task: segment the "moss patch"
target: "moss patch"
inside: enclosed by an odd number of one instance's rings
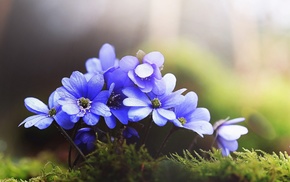
[[[232,156],[228,157],[223,157],[217,149],[212,152],[205,152],[201,153],[207,157],[203,157],[199,154],[195,153],[195,156],[187,151],[184,152],[184,156],[180,156],[176,154],[172,154],[169,160],[170,160],[184,169],[184,171],[190,171],[190,178],[200,181],[252,181],[268,182],[271,181],[290,181],[290,158],[288,154],[280,152],[279,154],[273,153],[274,154],[269,154],[259,150],[245,150],[242,152],[235,152]]]
[[[87,156],[87,161],[82,163],[77,167],[71,171],[67,169],[60,168],[52,163],[48,163],[37,176],[26,180],[30,182],[43,181],[74,181],[78,182],[85,181],[108,181],[112,182],[117,181],[149,181],[157,182],[166,181],[170,182],[181,181],[222,182],[233,181],[252,182],[259,181],[264,182],[275,181],[290,181],[290,156],[286,153],[275,153],[269,154],[259,150],[245,150],[241,152],[235,152],[230,156],[224,157],[219,150],[195,152],[184,151],[183,155],[173,154],[169,156],[155,159],[150,156],[145,147],[138,149],[133,145],[129,145],[117,141],[110,143],[106,143],[98,142],[96,151]],[[7,178],[0,181],[26,181],[15,177],[13,178]],[[1,172],[5,167],[1,166]]]

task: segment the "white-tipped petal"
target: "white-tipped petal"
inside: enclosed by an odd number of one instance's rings
[[[194,122],[189,122],[184,124],[184,128],[186,128],[190,130],[192,130],[199,134],[199,135],[203,137],[203,133],[204,134],[210,135],[213,134],[213,128],[211,124],[209,122],[205,121],[192,121]]]
[[[42,113],[43,114],[48,114],[49,109],[48,106],[38,99],[37,98],[29,97],[25,99],[24,102],[27,109],[32,112],[38,114]]]
[[[241,135],[247,134],[248,133],[248,129],[246,127],[237,125],[224,125],[226,126],[222,126],[217,130],[219,131],[217,131],[220,136],[227,140],[235,140],[241,137]]]

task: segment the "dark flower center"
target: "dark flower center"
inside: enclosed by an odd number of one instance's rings
[[[56,110],[57,109],[54,108],[50,109],[48,113],[49,117],[55,116],[56,114]]]
[[[180,117],[179,119],[178,117],[179,122],[183,125],[187,122],[185,118],[184,117]]]
[[[158,98],[153,98],[155,99],[151,100],[151,102],[153,106],[153,108],[159,108],[161,105],[161,103]]]
[[[113,92],[112,92],[109,98],[107,103],[108,107],[115,109],[121,108],[120,107],[122,104],[122,99],[123,101],[121,94],[117,94]]]
[[[83,97],[79,99],[78,100],[78,105],[79,105],[81,110],[85,110],[90,109],[91,105],[92,102],[88,99]]]

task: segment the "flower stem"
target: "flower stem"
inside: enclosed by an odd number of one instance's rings
[[[148,123],[145,129],[145,134],[142,140],[141,145],[142,147],[143,143],[144,145],[147,140],[150,128],[152,127],[153,120],[151,120],[149,124]]]
[[[160,153],[164,147],[167,141],[172,134],[179,129],[179,128],[173,125],[169,132],[167,134],[158,150],[155,157],[157,158],[160,154]]]
[[[214,136],[215,135],[211,145],[211,147],[213,147],[217,139],[217,136],[214,132]]]
[[[85,156],[78,146],[76,146],[76,145],[72,139],[63,128],[58,125],[58,124],[54,122],[55,127],[56,127],[67,140],[70,144],[70,146],[72,146],[79,154],[85,161],[86,159],[86,157]]]
[[[70,170],[71,169],[76,165],[73,164],[72,166],[72,160],[71,162],[72,158],[71,160],[72,156],[71,158],[72,154],[72,145],[69,145],[68,161],[68,162]],[[73,128],[73,130],[70,138],[75,138],[77,131],[77,130],[80,126],[80,122],[78,122],[78,124],[77,122]]]
[[[197,139],[199,135],[197,133],[196,136],[194,136],[192,141],[188,147],[188,150],[191,151],[193,147],[197,142]]]

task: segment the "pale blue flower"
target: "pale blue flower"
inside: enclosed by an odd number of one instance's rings
[[[128,126],[125,126],[124,131],[123,129],[123,134],[124,138],[128,139],[134,137],[139,138],[139,134],[138,134],[137,130],[132,127]]]
[[[222,150],[222,154],[225,156],[227,156],[231,153],[229,152],[236,151],[238,148],[238,144],[237,139],[238,139],[243,135],[248,133],[248,129],[246,127],[234,124],[241,122],[245,120],[245,118],[237,118],[235,119],[227,120],[227,119],[216,122],[213,127],[216,133],[216,138],[218,146]]]
[[[91,58],[86,61],[86,68],[88,73],[86,74],[85,75],[88,80],[94,75],[97,74],[104,74],[109,70],[117,68],[119,64],[119,60],[116,57],[115,50],[113,46],[107,43],[100,48],[99,54],[99,58]]]
[[[123,92],[128,98],[124,98],[123,104],[130,107],[128,114],[130,121],[136,122],[141,120],[148,116],[148,115],[152,113],[152,120],[159,126],[164,126],[168,120],[172,120],[176,119],[175,113],[172,109],[176,106],[180,104],[184,101],[184,96],[180,94],[186,90],[183,89],[173,92],[175,86],[176,80],[175,76],[172,74],[166,74],[162,80],[165,85],[157,87],[150,92],[146,93],[142,92],[139,88],[133,87],[124,88]]]
[[[74,125],[75,124],[70,121],[70,116],[66,114],[66,113],[62,111],[60,106],[57,102],[60,97],[59,96],[56,92],[53,92],[49,97],[48,106],[38,99],[33,97],[28,97],[24,99],[25,106],[29,111],[35,113],[36,115],[28,117],[24,121],[19,124],[19,126],[24,124],[24,127],[27,128],[34,126],[40,129],[45,129],[51,125],[54,120],[63,128],[66,129],[71,129]]]
[[[91,152],[95,149],[95,145],[96,139],[97,139],[96,134],[93,129],[85,127],[78,130],[75,137],[74,142],[82,151],[85,155]]]
[[[122,124],[127,125],[129,120],[128,115],[129,107],[125,106],[123,103],[123,101],[126,97],[121,90],[129,86],[133,86],[133,84],[129,79],[126,73],[119,69],[115,69],[115,70],[108,72],[107,73],[107,80],[106,84],[109,91],[109,97],[107,102],[107,106],[110,108],[111,116],[105,117],[104,118],[109,128],[111,128],[111,129],[115,127],[117,123],[117,120],[121,122]]]
[[[147,92],[145,93],[151,92],[153,88],[157,85],[158,80],[162,79],[161,69],[163,66],[164,60],[164,56],[159,52],[151,52],[142,57],[142,63],[140,63],[137,57],[131,56],[127,56],[123,57],[120,61],[120,67],[123,71],[127,72],[130,79],[140,88],[142,92]]]
[[[188,129],[193,131],[197,133],[201,136],[203,137],[203,134],[206,134],[211,135],[213,132],[213,128],[211,124],[209,123],[210,119],[210,115],[209,111],[205,108],[197,108],[197,104],[198,98],[195,92],[189,92],[185,95],[185,99],[184,102],[175,107],[174,110],[176,115],[176,119],[172,120],[175,126]]]
[[[62,106],[62,110],[71,116],[71,122],[78,122],[79,118],[83,118],[83,121],[88,125],[95,125],[98,123],[100,116],[107,117],[111,115],[109,107],[106,104],[108,98],[109,92],[107,91],[102,91],[104,84],[104,80],[102,75],[98,74],[94,75],[88,82],[85,77],[82,73],[76,71],[68,78],[63,78],[62,81],[63,86],[57,89],[57,91],[62,98],[57,102]]]

